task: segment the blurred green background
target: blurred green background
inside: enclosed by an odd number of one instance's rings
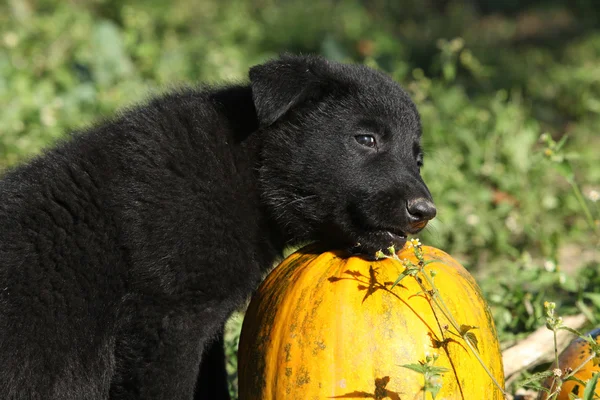
[[[555,301],[561,314],[584,312],[596,326],[600,317],[599,233],[600,151],[600,12],[594,0],[517,1],[471,0],[340,0],[336,1],[212,0],[140,0],[128,3],[115,0],[10,0],[0,3],[0,172],[30,157],[60,137],[127,106],[183,83],[245,81],[248,68],[284,51],[322,54],[334,60],[365,63],[388,72],[410,92],[422,113],[426,159],[423,173],[438,206],[438,215],[420,241],[441,248],[458,258],[474,273],[492,307],[504,346],[544,324],[542,301]],[[233,391],[235,391],[235,348],[241,315],[233,317],[227,332]]]

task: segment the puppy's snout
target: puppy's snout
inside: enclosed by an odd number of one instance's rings
[[[407,203],[407,209],[411,222],[411,226],[415,229],[421,229],[425,227],[429,220],[433,219],[436,215],[436,210],[435,206],[432,201],[424,198],[419,198],[412,200]]]

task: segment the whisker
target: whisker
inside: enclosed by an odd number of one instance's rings
[[[285,204],[282,204],[281,207],[288,207],[295,203],[307,200],[308,199],[315,198],[318,196],[316,195],[307,195],[309,196],[300,197],[289,202]]]

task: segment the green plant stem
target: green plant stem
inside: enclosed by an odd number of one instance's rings
[[[425,279],[431,287],[433,291],[433,295],[432,297],[434,302],[447,319],[467,344],[470,349],[495,385],[501,392],[505,398],[507,398],[507,394],[502,387],[497,381],[480,356],[477,350],[470,341],[466,335],[462,333],[459,325],[446,305],[439,295],[433,281],[428,274],[424,271],[424,267],[422,267],[421,272]],[[420,281],[419,283],[423,290],[427,292]]]
[[[555,355],[555,365],[558,367],[556,368],[560,368],[559,361],[558,353],[557,338],[557,334],[556,329],[553,329],[553,336]]]
[[[579,366],[574,369],[570,373],[565,376],[565,380],[573,376],[578,372],[589,362],[593,360],[596,356],[596,355],[597,354],[593,353],[587,357]]]
[[[584,199],[578,184],[576,183],[574,179],[568,179],[568,180],[579,203],[586,217],[586,221],[590,226],[597,236],[600,236],[600,227],[597,226],[591,213]]]
[[[557,338],[557,333],[556,329],[553,329],[554,354],[556,368],[560,368],[559,361],[558,353]],[[550,400],[555,399],[559,392],[556,392],[556,388],[548,398],[548,400]],[[557,379],[556,375],[554,375],[551,387],[553,387],[556,383]],[[558,379],[561,379],[561,384],[562,382],[562,377]],[[562,383],[561,386],[559,387],[562,387]]]
[[[587,358],[568,374],[564,377],[560,377],[561,383],[565,381],[569,378],[573,376],[583,368],[588,362],[592,361],[595,357],[595,353],[590,354]],[[554,390],[549,394],[548,399],[549,400],[556,399],[556,398],[560,393],[561,388],[562,390],[562,384],[561,386],[554,388]]]
[[[452,314],[445,304],[445,302],[440,297],[433,281],[424,270],[423,266],[422,274],[426,280],[433,290],[433,299],[435,303],[449,321],[456,331],[460,334],[461,331],[458,322],[454,318]],[[424,290],[426,289],[421,285]]]
[[[465,333],[463,334],[460,326],[447,306],[439,294],[434,282],[425,270],[427,264],[423,265],[424,261],[416,251],[415,254],[420,261],[418,270],[428,284],[432,288],[428,291],[422,281],[413,276],[424,293],[432,293],[430,298],[452,326],[458,334],[467,344],[471,351],[485,371],[502,394],[505,399],[508,398],[507,394],[488,368],[480,356],[478,351],[473,345]],[[393,258],[400,262],[402,262],[394,252]],[[427,396],[425,392],[423,396]]]
[[[465,341],[472,352],[493,382],[503,395],[505,399],[508,399],[507,394],[501,386],[497,381],[491,372],[485,364],[485,363],[481,358],[478,351],[466,336],[462,336]]]

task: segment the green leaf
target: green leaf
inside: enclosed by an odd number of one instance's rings
[[[561,330],[565,330],[574,334],[581,337],[582,335],[581,333],[574,329],[567,326],[561,326],[557,329]]]
[[[470,331],[474,329],[478,329],[478,327],[464,324],[463,323],[460,327],[460,334],[463,335]]]
[[[593,324],[591,325],[596,325],[597,323],[597,319],[595,314],[594,313],[594,309],[589,307],[581,300],[577,300],[576,303],[577,308],[581,311],[581,313]],[[600,305],[597,306],[597,308],[600,309]]]
[[[569,135],[564,135],[557,143],[554,149],[555,152],[557,152],[562,149],[569,137],[567,136]]]
[[[564,383],[565,382],[571,381],[576,382],[579,384],[583,387],[587,386],[586,385],[586,382],[575,376],[569,376],[569,377],[564,379]]]
[[[562,160],[564,161],[558,162],[553,164],[558,173],[564,177],[567,181],[571,182],[574,178],[574,173],[571,164],[567,161]]]
[[[473,332],[468,332],[464,335],[465,337],[465,338],[469,340],[470,343],[472,343],[476,350],[479,351],[478,346],[478,340]]]
[[[438,259],[429,259],[431,260],[424,261],[423,265],[425,266],[431,263],[438,262],[443,263],[442,260]]]
[[[537,373],[536,373],[532,375],[528,378],[523,381],[522,384],[524,386],[526,385],[531,386],[532,384],[539,385],[540,382],[548,378],[549,377],[553,376],[553,371],[549,370],[541,372]]]
[[[478,327],[469,325],[464,325],[464,324],[460,326],[460,334],[464,339],[469,341],[475,348],[478,352],[479,351],[478,346],[478,340],[474,333],[469,331],[474,329],[478,329]]]
[[[399,282],[407,276],[409,275],[409,271],[408,269],[404,271],[403,271],[392,285],[390,289],[390,290],[394,288]]]
[[[403,364],[405,365],[400,365],[400,366],[414,371],[419,373],[424,374],[427,370],[427,366],[420,364]]]
[[[586,334],[588,335],[580,335],[581,339],[585,340],[590,346],[592,351],[596,352],[599,348],[600,350],[600,344],[595,340],[597,339],[590,334]]]
[[[443,74],[445,79],[450,82],[453,81],[456,75],[456,66],[450,63],[445,63],[443,66]]]
[[[425,389],[431,394],[433,400],[435,400],[438,394],[442,387],[442,385],[440,384],[428,384]]]
[[[600,373],[595,373],[591,379],[590,379],[585,387],[585,389],[583,395],[582,400],[593,400],[598,380],[600,376]]]
[[[431,374],[436,375],[440,375],[444,373],[449,371],[449,368],[439,366],[435,366],[431,365],[432,366],[427,367],[428,370]]]
[[[596,306],[596,308],[600,309],[600,293],[585,293],[584,292],[583,297],[588,299],[589,300]]]

